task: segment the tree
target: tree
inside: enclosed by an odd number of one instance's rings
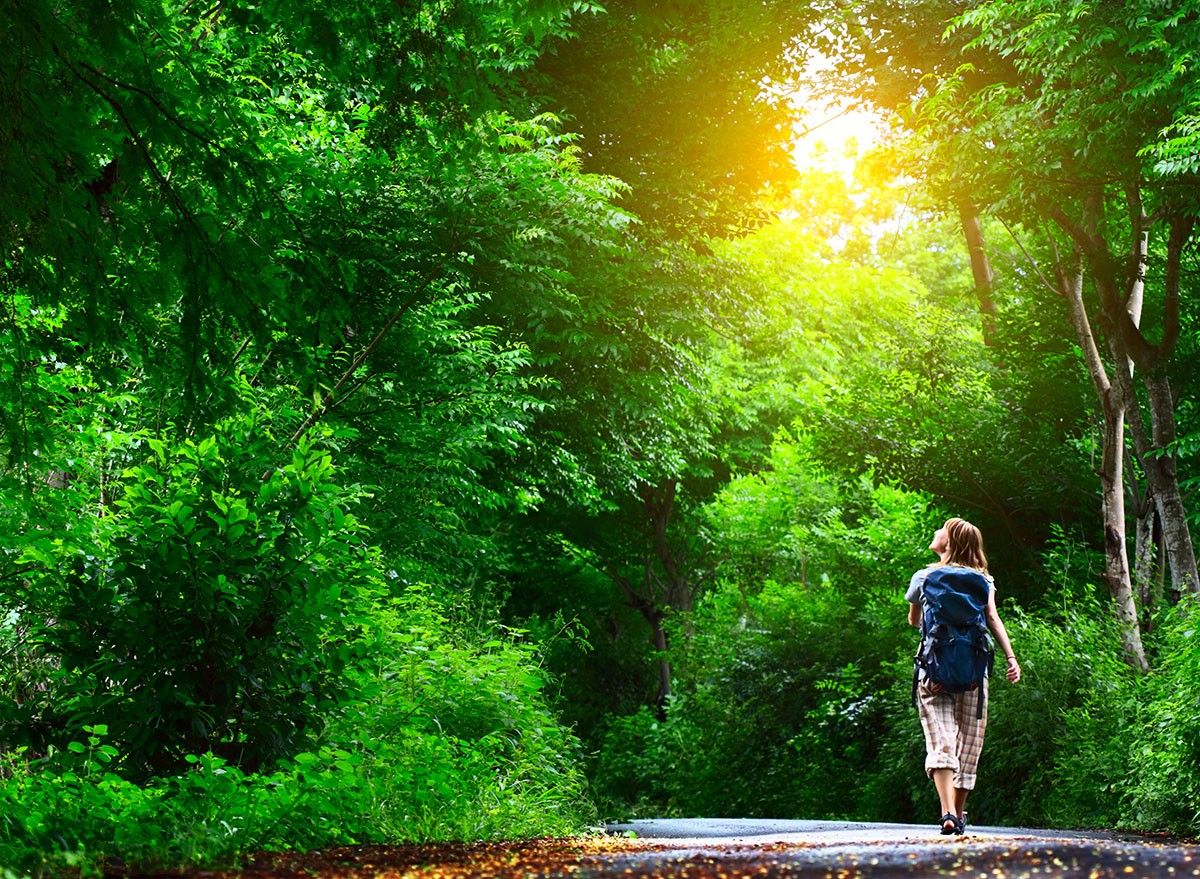
[[[1072,305],[1074,332],[1093,378],[1105,426],[1101,474],[1109,584],[1124,623],[1131,662],[1144,668],[1125,547],[1124,482],[1135,475],[1124,468],[1124,435],[1127,422],[1160,518],[1177,589],[1196,589],[1195,557],[1170,444],[1175,434],[1173,398],[1169,390],[1179,324],[1181,255],[1190,239],[1194,209],[1178,167],[1149,159],[1164,130],[1187,112],[1191,86],[1177,62],[1188,56],[1197,37],[1190,18],[1147,3],[1124,7],[1087,3],[1070,8],[1033,1],[975,3],[965,10],[948,10],[943,3],[921,4],[896,16],[902,25],[891,29],[878,23],[892,21],[876,8],[872,34],[898,35],[896,50],[926,78],[914,76],[907,92],[916,96],[910,119],[922,145],[913,155],[935,193],[948,204],[969,204],[1040,235],[1041,262],[1032,269]],[[904,53],[913,15],[932,23],[947,23],[948,41],[923,65]],[[862,54],[851,53],[864,96],[884,94]],[[1144,330],[1143,301],[1161,312],[1159,341]],[[1147,431],[1128,363],[1140,372],[1152,427]],[[1087,309],[1082,271],[1095,289],[1099,308]],[[1112,366],[1102,375],[1099,351],[1107,347]],[[857,21],[847,32],[861,35]]]
[[[792,176],[786,145],[792,137],[786,92],[793,75],[791,57],[813,17],[807,5],[781,1],[664,3],[647,0],[619,0],[605,5],[609,13],[588,20],[578,27],[576,38],[546,53],[539,62],[540,89],[553,108],[561,108],[584,138],[585,168],[621,178],[633,187],[623,204],[652,226],[682,239],[717,234],[769,219],[756,202],[766,186],[780,193]]]

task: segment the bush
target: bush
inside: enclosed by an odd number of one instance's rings
[[[1003,678],[1003,661],[998,659],[992,684],[987,737],[980,767],[979,793],[974,796],[974,812],[1004,823],[1061,826],[1112,824],[1111,816],[1098,812],[1114,801],[1109,796],[1097,796],[1107,785],[1104,780],[1108,770],[1105,739],[1111,724],[1117,722],[1117,704],[1133,683],[1133,672],[1121,659],[1115,621],[1109,605],[1094,596],[1075,595],[1055,609],[1045,608],[1037,616],[1012,608],[1003,614],[1023,669],[1022,681],[1014,687]]]
[[[495,638],[480,643],[451,628],[444,613],[421,586],[411,586],[381,614],[385,634],[362,692],[362,700],[340,708],[327,738],[341,747],[362,749],[368,756],[376,825],[391,839],[471,839],[572,832],[595,817],[582,772],[582,744],[553,715],[544,692],[547,681],[537,649],[516,630],[512,639]],[[402,729],[409,740],[396,740]]]
[[[927,558],[923,547],[940,518],[921,495],[861,480],[848,482],[811,463],[807,443],[780,438],[773,460],[779,469],[734,480],[708,511],[714,570],[730,575],[698,599],[686,630],[682,617],[668,617],[675,689],[662,722],[647,709],[611,720],[602,739],[595,780],[606,813],[623,815],[735,814],[753,816],[928,821],[936,811],[936,795],[923,771],[924,741],[910,691],[915,635],[905,622],[904,584]],[[1031,580],[1045,585],[1036,607],[1023,611],[1000,589],[1001,612],[1025,673],[1019,686],[1008,685],[999,660],[990,685],[989,724],[970,810],[978,822],[1200,832],[1200,606],[1192,598],[1159,612],[1145,642],[1156,663],[1150,675],[1137,676],[1123,660],[1110,598],[1096,584],[1100,561],[1077,541],[1058,531]],[[760,572],[788,573],[790,579],[751,579]]]
[[[735,814],[753,816],[847,818],[878,814],[896,805],[897,797],[873,783],[895,714],[903,742],[921,741],[915,714],[901,716],[895,705],[908,700],[915,637],[908,625],[904,591],[912,572],[928,560],[927,541],[942,518],[921,495],[862,479],[844,480],[813,463],[807,440],[781,435],[774,445],[771,471],[735,479],[715,500],[707,518],[714,570],[730,575],[698,599],[689,621],[681,615],[667,618],[676,691],[660,723],[647,710],[611,721],[601,742],[595,780],[605,809],[660,814]],[[744,580],[758,571],[785,574],[789,579]]]
[[[185,755],[211,751],[250,770],[296,751],[321,724],[323,715],[347,693],[346,670],[365,654],[369,640],[371,595],[381,593],[380,564],[351,508],[362,491],[337,484],[330,453],[307,438],[279,461],[284,443],[272,435],[266,414],[258,412],[221,421],[209,436],[197,439],[137,434],[122,451],[130,463],[107,489],[107,513],[65,535],[35,537],[27,544],[22,561],[37,565],[21,615],[55,669],[44,689],[19,702],[9,700],[0,711],[3,738],[42,752],[85,724],[104,724],[121,752],[122,771],[132,777],[178,770]]]
[[[183,757],[184,771],[135,783],[111,771],[120,757],[103,725],[88,726],[78,738],[33,760],[24,749],[9,753],[0,785],[0,863],[31,873],[56,873],[72,867],[93,875],[122,866],[140,871],[234,863],[240,855],[260,850],[303,849],[354,843],[514,838],[578,832],[596,818],[582,773],[579,741],[555,720],[543,697],[545,678],[532,645],[511,639],[472,643],[449,629],[445,615],[422,586],[413,586],[378,613],[380,644],[373,667],[356,670],[357,698],[340,703],[309,748],[252,773],[210,753]]]
[[[1123,701],[1123,723],[1106,727],[1113,742],[1108,749],[1123,758],[1110,778],[1120,779],[1122,812],[1121,827],[1164,829],[1191,836],[1200,833],[1200,635],[1200,605],[1191,595],[1161,615],[1160,625],[1155,634],[1158,656],[1157,665]]]
[[[100,732],[103,726],[85,729],[85,743],[72,742],[80,751],[55,752],[39,761],[22,762],[20,752],[8,758],[7,777],[0,787],[0,862],[34,875],[61,873],[66,868],[80,869],[84,875],[97,875],[121,868],[147,870],[220,862],[245,851],[354,842],[364,799],[353,756],[326,752],[312,761],[297,762],[270,773],[249,774],[211,754],[191,758],[192,771],[137,784],[109,772]]]
[[[113,438],[110,459],[123,461],[120,477],[107,483],[104,516],[85,516],[69,531],[30,534],[19,558],[28,586],[0,620],[0,645],[22,658],[22,668],[5,670],[0,709],[4,745],[0,777],[0,865],[30,873],[137,871],[233,863],[242,854],[263,849],[304,849],[346,843],[488,839],[577,832],[595,818],[582,771],[582,746],[549,710],[541,655],[520,629],[499,634],[459,629],[426,585],[411,585],[394,595],[387,583],[400,583],[352,512],[365,489],[339,484],[330,450],[338,437],[318,429],[281,457],[269,414],[256,407],[195,438],[143,433]]]

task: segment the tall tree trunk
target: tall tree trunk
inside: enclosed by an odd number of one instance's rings
[[[1127,441],[1125,447],[1125,478],[1135,519],[1134,557],[1132,582],[1139,610],[1143,633],[1149,632],[1153,623],[1153,606],[1151,587],[1155,557],[1153,540],[1155,513],[1153,488],[1149,486],[1142,492]],[[1131,278],[1125,309],[1134,325],[1140,325],[1144,302],[1145,272],[1148,255],[1149,232],[1137,190],[1130,192],[1128,201],[1131,213],[1132,233],[1130,254]],[[1136,364],[1120,343],[1119,332],[1108,334],[1115,384],[1125,404],[1126,423],[1134,435],[1141,424],[1137,398],[1132,382]]]
[[[1083,352],[1093,385],[1099,399],[1103,422],[1103,444],[1100,473],[1107,584],[1113,599],[1126,659],[1137,671],[1145,672],[1149,668],[1142,642],[1140,626],[1130,575],[1126,541],[1124,464],[1125,401],[1109,379],[1100,356],[1083,301],[1083,268],[1079,259],[1069,273],[1059,268],[1059,284],[1061,293],[1067,300],[1075,334]],[[1127,369],[1125,362],[1118,362],[1118,368]]]
[[[665,622],[667,615],[675,611],[684,612],[684,635],[693,635],[690,613],[694,603],[694,594],[678,552],[669,538],[669,526],[676,507],[678,484],[675,479],[666,478],[656,484],[642,483],[638,490],[649,531],[649,550],[643,559],[641,588],[637,588],[621,571],[616,564],[610,564],[605,572],[620,588],[628,605],[638,611],[650,626],[658,673],[658,690],[655,698],[656,712],[660,721],[665,720],[667,700],[672,691],[672,669],[668,654],[668,636]]]
[[[1151,631],[1153,623],[1153,611],[1157,604],[1153,588],[1157,555],[1154,539],[1156,507],[1151,496],[1145,495],[1136,506],[1134,567],[1132,581],[1141,615],[1141,625],[1143,633]]]
[[[655,698],[656,717],[661,722],[666,722],[666,710],[667,700],[672,691],[672,671],[667,652],[668,646],[667,634],[662,624],[662,614],[653,624],[653,638],[655,649],[659,654],[658,666],[659,670],[659,688]]]
[[[650,626],[652,641],[656,654],[656,661],[658,673],[658,690],[655,697],[656,714],[660,722],[666,720],[666,702],[671,693],[672,677],[671,665],[667,653],[668,643],[667,636],[663,623],[665,613],[652,596],[635,588],[628,578],[622,575],[614,566],[609,566],[606,571],[609,576],[617,585],[625,598],[627,605],[638,611]]]
[[[1146,350],[1129,345],[1134,333],[1139,333],[1144,284],[1145,235],[1133,251],[1142,258],[1130,284],[1126,305],[1119,304],[1115,276],[1107,269],[1096,272],[1096,282],[1105,306],[1109,343],[1114,361],[1113,382],[1125,402],[1127,419],[1136,452],[1159,512],[1173,583],[1176,591],[1200,592],[1200,574],[1178,481],[1174,456],[1168,450],[1176,439],[1175,404],[1163,361],[1172,352],[1165,347]],[[1168,244],[1167,275],[1168,294],[1177,297],[1180,255],[1191,226],[1174,222]],[[1146,368],[1141,379],[1146,390],[1150,416],[1150,433],[1146,430],[1131,375],[1135,363]],[[1112,308],[1119,308],[1121,313],[1113,315]]]
[[[986,253],[978,210],[971,202],[963,200],[958,203],[959,216],[967,246],[981,318],[983,341],[986,346],[991,347],[995,345],[996,309],[992,296],[994,284],[994,275]]]
[[[677,482],[673,479],[668,479],[655,486],[644,485],[641,494],[651,530],[653,551],[666,577],[666,603],[671,607],[685,611],[692,610],[693,598],[690,584],[684,573],[677,553],[669,540],[668,531],[670,521],[674,513],[677,494]]]
[[[662,585],[665,606],[686,613],[693,609],[694,595],[691,583],[684,571],[684,565],[679,552],[669,538],[669,525],[675,510],[678,483],[673,479],[666,479],[656,485],[643,484],[639,490],[650,529],[651,545],[664,577],[659,579],[653,571],[650,575]],[[691,622],[688,618],[685,630],[691,636]]]
[[[1148,394],[1151,417],[1153,447],[1142,454],[1142,463],[1153,491],[1162,524],[1163,538],[1174,587],[1177,592],[1200,593],[1200,579],[1195,551],[1179,486],[1174,455],[1167,451],[1175,441],[1174,399],[1166,376],[1159,373],[1145,376],[1145,384]]]
[[[1123,471],[1124,407],[1116,402],[1110,392],[1103,403],[1104,415],[1104,431],[1102,461],[1100,473],[1106,566],[1106,578],[1113,600],[1127,659],[1134,668],[1144,672],[1149,668],[1142,642],[1137,608],[1134,600],[1127,553]]]

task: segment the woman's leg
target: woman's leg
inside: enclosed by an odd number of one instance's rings
[[[988,683],[986,677],[981,689],[961,694],[955,705],[955,717],[957,732],[955,751],[958,765],[953,777],[954,794],[953,801],[955,813],[961,820],[968,794],[975,787],[977,767],[983,744],[987,720],[987,699]],[[984,699],[983,718],[977,718],[978,704],[980,698]]]
[[[962,821],[965,811],[965,802],[970,791],[967,789],[956,787],[954,789],[954,811],[958,818]]]
[[[954,773],[952,769],[946,768],[932,770],[932,778],[940,800],[940,814],[962,814],[955,811],[955,803],[956,799],[953,781]]]
[[[926,773],[933,781],[940,801],[941,815],[956,814],[954,789],[958,766],[957,747],[958,733],[955,715],[955,698],[948,694],[932,694],[923,681],[918,690],[918,708],[927,751],[925,765]]]

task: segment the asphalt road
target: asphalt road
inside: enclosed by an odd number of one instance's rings
[[[606,825],[606,832],[627,839],[630,830],[647,849],[615,853],[591,870],[573,871],[572,876],[599,879],[618,877],[687,877],[693,879],[803,877],[807,879],[888,879],[892,877],[960,877],[978,879],[1065,877],[1084,879],[1130,879],[1156,877],[1182,878],[1200,876],[1200,847],[1148,837],[1028,828],[970,827],[963,836],[942,836],[935,825],[921,825],[701,818],[697,819],[653,819]]]
[[[653,840],[658,843],[713,845],[751,842],[761,844],[776,842],[839,844],[911,841],[943,839],[936,825],[772,819],[687,818],[683,819],[647,819],[605,825],[606,832],[617,835],[633,834],[637,838]],[[1134,840],[1139,838],[1108,833],[1003,827],[969,826],[966,835],[979,840],[1000,840],[1018,838],[1085,840]]]
[[[918,825],[729,819],[655,819],[611,824],[581,836],[465,842],[349,846],[306,853],[264,853],[233,871],[174,874],[168,879],[890,879],[934,877],[973,879],[1186,879],[1200,876],[1200,847],[1152,837],[1018,828],[970,827],[964,836],[942,836],[934,825]]]

